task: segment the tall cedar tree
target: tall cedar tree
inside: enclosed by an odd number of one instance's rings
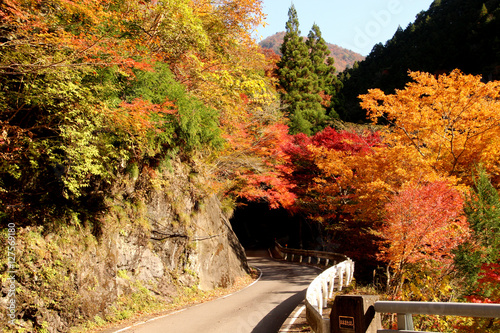
[[[329,116],[333,118],[338,118],[338,114],[334,111],[334,102],[337,92],[340,88],[340,82],[335,74],[336,70],[334,66],[334,57],[329,57],[330,51],[325,41],[322,37],[320,29],[318,25],[314,24],[308,36],[306,43],[309,49],[310,54],[310,58],[312,62],[314,72],[317,76],[318,80],[320,95],[322,98],[322,104],[329,112]]]
[[[302,37],[300,37],[299,23],[296,8],[292,5],[289,10],[288,14],[289,18],[286,24],[286,32],[281,49],[282,56],[278,64],[278,68],[279,82],[282,88],[281,95],[281,102],[286,105],[286,110],[289,114],[290,120],[290,132],[294,134],[301,132],[310,135],[322,129],[327,118],[325,110],[321,104],[322,99],[319,93],[320,89],[318,82],[318,78],[309,55],[309,51]]]

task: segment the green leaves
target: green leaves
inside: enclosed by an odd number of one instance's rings
[[[472,231],[471,237],[461,246],[457,248],[455,260],[458,269],[467,279],[467,290],[474,291],[477,286],[477,281],[479,277],[479,273],[483,264],[495,263],[500,257],[500,198],[498,193],[491,183],[489,177],[484,168],[479,168],[477,177],[474,178],[474,187],[467,196],[464,210]]]
[[[293,4],[289,11],[289,19],[286,26],[287,30],[281,47],[282,59],[277,63],[279,82],[284,91],[280,93],[281,100],[289,114],[291,133],[304,133],[310,135],[322,130],[329,118],[325,110],[330,109],[330,100],[337,89],[336,85],[338,85],[332,58],[327,62],[329,51],[317,25],[314,25],[305,43],[300,35],[297,13]],[[335,111],[330,113],[336,115]]]
[[[67,123],[60,126],[60,140],[47,147],[47,153],[49,157],[49,161],[55,168],[59,167],[61,170],[60,180],[64,185],[63,196],[67,198],[71,195],[78,197],[82,194],[82,190],[90,185],[92,177],[98,177],[105,179],[108,173],[111,173],[112,159],[113,154],[109,151],[113,148],[94,133],[98,131],[100,124],[96,122],[97,117],[93,119],[78,110],[70,113],[73,119],[68,119]]]
[[[157,63],[152,71],[144,71],[138,70],[134,71],[135,77],[124,90],[127,101],[140,97],[156,105],[161,105],[166,102],[171,101],[176,112],[169,114],[152,114],[150,119],[158,131],[154,130],[150,137],[150,143],[157,146],[164,144],[172,146],[178,146],[188,152],[206,145],[215,148],[220,146],[222,142],[218,125],[218,112],[206,106],[199,100],[187,93],[184,86],[177,82],[165,63]]]

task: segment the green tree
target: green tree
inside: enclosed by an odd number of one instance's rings
[[[314,24],[308,35],[306,43],[309,49],[310,58],[313,66],[313,70],[318,79],[319,91],[322,98],[322,105],[329,111],[329,115],[334,118],[338,118],[338,114],[334,111],[335,99],[337,92],[340,88],[340,82],[335,74],[336,70],[333,57],[329,57],[330,51],[325,41],[322,37],[320,29],[318,25]]]
[[[320,90],[316,73],[309,55],[309,50],[302,37],[300,37],[299,23],[296,8],[292,5],[289,10],[288,14],[289,18],[286,24],[286,32],[283,43],[280,50],[282,54],[281,60],[277,63],[279,80],[282,90],[280,95],[282,103],[285,104],[290,120],[290,131],[293,133],[304,133],[309,135],[322,129],[327,118],[325,110],[321,104],[322,99],[319,94]]]
[[[479,274],[483,264],[488,264],[495,263],[500,257],[500,197],[497,191],[492,185],[487,173],[484,169],[480,168],[478,172],[478,176],[474,179],[474,186],[467,198],[464,209],[466,215],[472,231],[472,234],[469,240],[460,246],[456,252],[455,261],[458,270],[462,273],[466,280],[468,288],[467,292],[474,291],[478,285]]]

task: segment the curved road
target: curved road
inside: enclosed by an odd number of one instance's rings
[[[299,303],[304,299],[307,286],[319,273],[318,269],[275,261],[268,257],[255,257],[248,257],[249,264],[260,269],[262,274],[259,280],[251,286],[229,296],[188,308],[179,312],[155,319],[134,327],[114,332],[139,333],[155,333],[166,332],[175,333],[179,332],[190,333],[273,333],[278,331],[282,324]]]

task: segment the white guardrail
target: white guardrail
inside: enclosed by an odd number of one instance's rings
[[[326,307],[328,299],[331,298],[335,289],[342,290],[342,287],[347,286],[350,284],[353,278],[354,268],[354,263],[350,258],[329,268],[316,277],[307,289],[306,296],[307,302],[317,311],[320,316],[322,316],[324,307]]]
[[[343,286],[348,286],[351,282],[353,278],[354,268],[354,262],[348,258],[346,260],[329,268],[316,277],[308,287],[306,293],[306,317],[313,331],[317,333],[330,333],[330,318],[326,317],[323,317],[323,310],[327,305],[328,299],[332,297],[334,290],[341,290]]]
[[[306,293],[306,315],[309,323],[314,332],[319,333],[330,333],[330,318],[323,318],[323,310],[327,305],[328,299],[332,297],[334,290],[341,290],[344,286],[348,286],[352,282],[354,271],[354,262],[346,256],[341,254],[322,251],[302,250],[283,247],[277,241],[274,248],[280,256],[285,260],[311,263],[314,257],[315,264],[327,266],[332,263],[333,265],[317,276],[308,287]]]

